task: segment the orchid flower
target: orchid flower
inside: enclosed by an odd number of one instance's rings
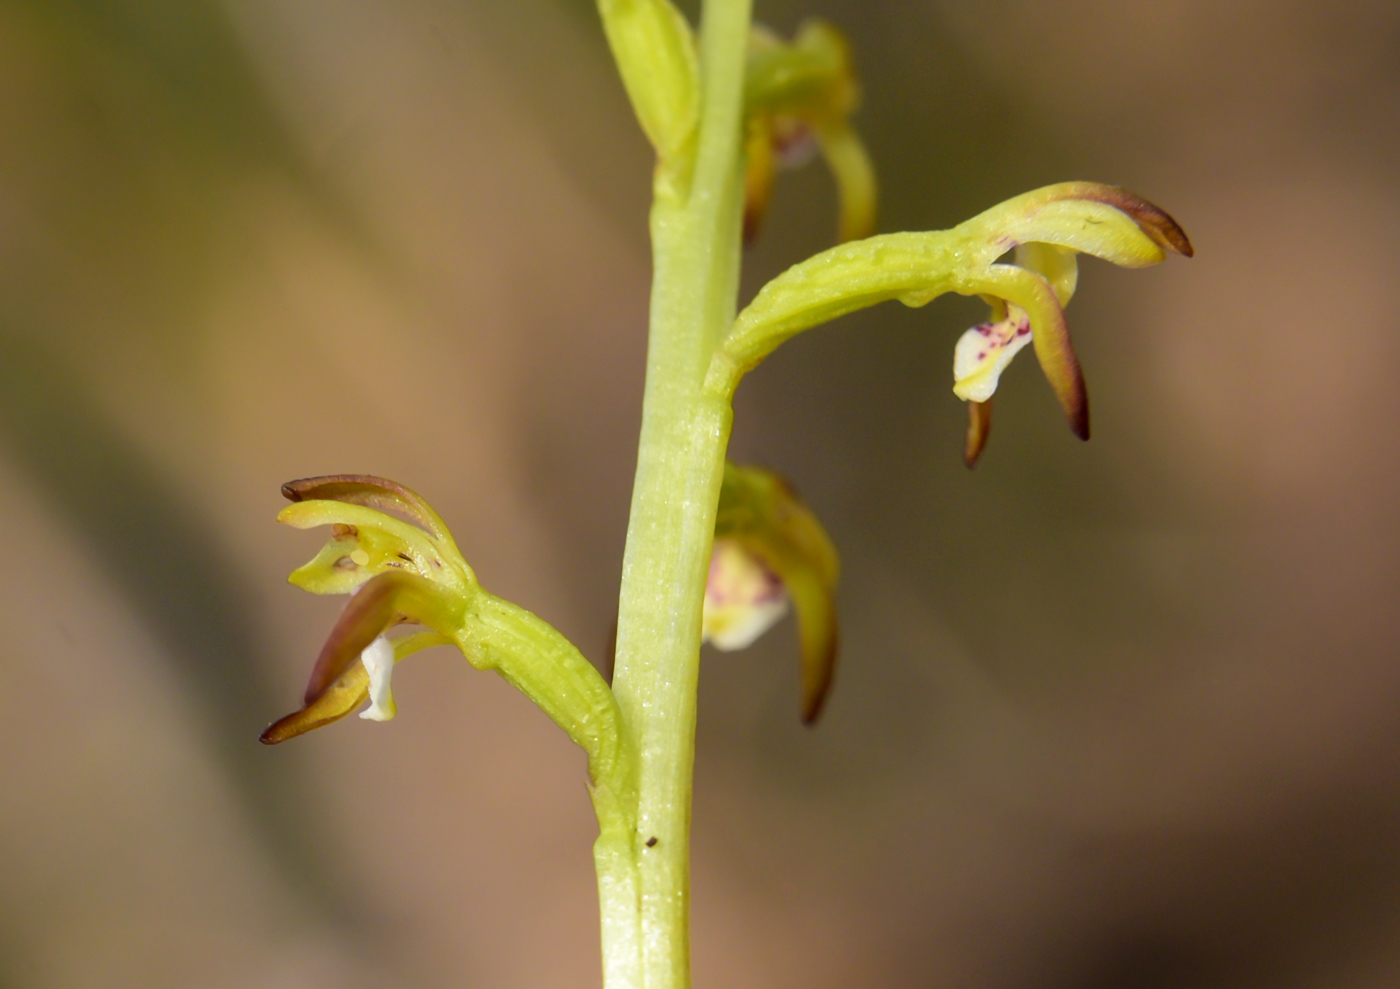
[[[892,298],[917,308],[946,292],[981,296],[992,305],[994,321],[966,332],[955,349],[955,393],[972,404],[971,419],[965,456],[973,464],[985,443],[990,421],[990,401],[1000,374],[1016,352],[1030,343],[1075,435],[1089,438],[1088,395],[1063,312],[1077,281],[1077,253],[1086,253],[1132,269],[1161,262],[1170,250],[1189,257],[1194,251],[1181,227],[1160,208],[1121,189],[1101,184],[1079,182],[1054,185],[1015,197],[948,231],[880,235],[830,249],[793,267],[767,284],[739,316],[710,364],[706,388],[728,397],[745,374],[790,336],[845,314]],[[1014,253],[1016,263],[1006,263],[1002,257]]]
[[[766,28],[753,26],[745,81],[746,155],[744,238],[750,242],[757,234],[768,205],[777,170],[799,167],[820,151],[836,181],[840,203],[838,240],[843,242],[868,236],[875,229],[876,185],[874,169],[860,139],[848,122],[859,103],[859,90],[849,44],[842,33],[826,21],[810,20],[801,25],[793,41],[787,44]]]
[[[969,404],[969,427],[963,456],[969,467],[975,466],[989,436],[992,402],[1001,375],[1015,355],[1033,339],[1030,315],[1018,306],[990,296],[991,320],[966,331],[954,347],[954,393]],[[1188,257],[1195,253],[1186,235],[1170,217],[1149,203],[1114,187],[1096,186],[1078,191],[1087,198],[1095,198],[1133,219],[1157,251],[1140,243],[1116,256],[1093,250],[1085,239],[1080,247],[1041,242],[1018,242],[1014,249],[1014,265],[1041,275],[1051,286],[1061,311],[1070,302],[1078,284],[1077,255],[1081,249],[1130,267],[1154,263],[1171,250]],[[1089,437],[1087,397],[1081,403],[1082,415],[1070,418],[1072,427],[1081,440]],[[1070,349],[1067,355],[1076,373],[1079,365]],[[1076,388],[1083,394],[1083,380],[1079,375]],[[1094,222],[1086,216],[1085,224]]]
[[[390,681],[394,662],[429,646],[450,643],[452,632],[463,624],[468,596],[478,589],[475,575],[462,557],[440,517],[423,499],[394,481],[362,475],[337,475],[288,482],[281,491],[292,502],[277,519],[297,529],[331,525],[331,538],[313,559],[292,573],[288,581],[315,594],[353,594],[318,656],[305,692],[303,708],[275,722],[263,735],[263,742],[276,743],[345,717],[373,694],[372,720],[389,720],[394,712]],[[384,633],[403,622],[425,626],[432,630],[390,643]]]
[[[839,577],[839,557],[824,529],[788,482],[769,470],[726,464],[715,528],[715,540],[706,588],[703,616],[703,637],[717,648],[728,651],[746,648],[785,614],[789,600],[795,605],[802,653],[802,721],[812,725],[820,713],[832,683],[837,651],[837,616],[834,597]]]
[[[292,502],[277,519],[297,529],[331,526],[331,538],[313,559],[290,574],[289,582],[317,594],[351,594],[350,599],[316,658],[300,709],[276,721],[262,734],[262,741],[272,745],[337,721],[369,702],[361,717],[377,721],[391,720],[396,712],[390,681],[396,663],[417,652],[438,645],[455,645],[474,668],[495,670],[533,700],[588,753],[593,796],[602,821],[627,821],[627,794],[634,785],[632,757],[613,695],[598,672],[562,635],[534,615],[483,590],[441,518],[423,498],[396,482],[367,475],[334,475],[289,482],[281,491]],[[425,630],[392,639],[387,634],[403,623],[423,626]]]

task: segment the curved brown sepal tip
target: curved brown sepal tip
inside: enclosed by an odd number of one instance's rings
[[[259,737],[260,742],[267,745],[277,744],[340,720],[352,712],[359,701],[343,710],[328,712],[314,712],[310,706],[283,717],[268,727]]]
[[[1102,186],[1104,192],[1092,197],[1123,211],[1133,218],[1154,241],[1164,248],[1172,250],[1186,257],[1194,257],[1194,249],[1183,229],[1172,216],[1153,203],[1116,186]]]
[[[1069,374],[1068,387],[1055,389],[1072,433],[1081,440],[1086,441],[1090,438],[1090,421],[1087,388],[1081,367],[1075,354],[1070,350],[1067,370]]]
[[[393,480],[372,475],[341,474],[320,476],[290,481],[282,485],[281,492],[286,499],[293,502],[312,500],[331,500],[401,513],[433,535],[441,537],[443,533],[437,515],[418,494]]]
[[[1086,442],[1090,437],[1090,425],[1087,393],[1083,390],[1082,381],[1078,399],[1073,410],[1068,413],[1068,421],[1073,434],[1081,440]]]
[[[298,710],[280,719],[265,730],[259,738],[265,744],[276,744],[340,720],[358,708],[368,699],[369,675],[362,663],[355,662],[340,677],[315,699]]]
[[[1070,423],[1070,431],[1083,440],[1089,440],[1089,390],[1084,383],[1084,372],[1080,366],[1078,358],[1071,351],[1070,360],[1068,387],[1056,387],[1057,394],[1060,399],[1060,408],[1064,410],[1064,416]]]
[[[300,711],[280,719],[268,727],[259,737],[259,741],[266,745],[275,745],[308,731],[309,727],[297,725],[296,720]]]
[[[801,717],[802,724],[807,727],[814,727],[822,712],[833,685],[838,651],[839,632],[834,625],[830,632],[830,637],[818,661],[804,669],[803,697]],[[808,675],[812,675],[812,679],[808,683]]]
[[[742,236],[742,244],[747,247],[752,245],[756,240],[761,229],[764,210],[747,205],[743,214]]]
[[[1089,440],[1089,393],[1084,384],[1084,378],[1081,374],[1079,378],[1078,400],[1074,404],[1074,409],[1070,414],[1070,431],[1083,440]]]
[[[985,402],[968,401],[969,423],[965,442],[964,457],[966,466],[970,469],[975,467],[987,443],[991,427],[992,397]]]
[[[309,706],[281,718],[272,724],[258,738],[263,744],[270,745],[277,744],[339,720],[349,713],[352,708],[333,713],[315,712]]]

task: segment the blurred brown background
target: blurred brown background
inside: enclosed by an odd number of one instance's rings
[[[705,658],[695,808],[694,951],[699,987],[1371,988],[1400,985],[1400,528],[1395,235],[1400,209],[1400,7],[1391,2],[758,1],[758,17],[785,33],[813,13],[847,28],[861,60],[867,104],[858,119],[883,179],[883,230],[944,228],[1022,189],[1075,177],[1120,183],[1161,203],[1188,227],[1199,256],[1135,274],[1088,261],[1070,315],[1093,395],[1095,440],[1074,442],[1030,358],[1006,375],[991,446],[975,474],[959,464],[964,409],[950,393],[951,346],[981,308],[966,299],[867,311],[791,343],[740,389],[734,456],[779,467],[801,487],[845,553],[843,668],[819,729],[798,727],[794,633],[786,623],[749,653]],[[586,0],[12,0],[0,5],[0,514],[7,532],[0,779],[0,987],[587,987],[599,984],[589,813],[580,754],[511,688],[439,650],[405,666],[396,679],[401,718],[386,727],[352,720],[273,750],[256,733],[292,705],[338,607],[283,583],[320,540],[273,525],[281,480],[346,469],[398,477],[434,501],[487,586],[539,612],[599,657],[614,613],[640,399],[648,268],[645,222],[650,165]],[[763,241],[747,257],[744,293],[827,243],[835,222],[829,179],[816,167],[783,177]]]

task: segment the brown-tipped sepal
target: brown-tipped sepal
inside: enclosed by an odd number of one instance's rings
[[[450,539],[447,527],[435,510],[419,495],[395,481],[371,475],[342,474],[313,477],[291,481],[282,486],[282,494],[288,501],[297,502],[317,500],[333,501],[364,506],[383,512],[394,512],[404,515],[435,538]]]
[[[838,629],[835,595],[839,577],[839,558],[823,527],[787,482],[770,471],[727,464],[716,521],[715,546],[705,600],[704,637],[721,649],[742,649],[780,618],[790,600],[796,612],[802,659],[802,721],[810,726],[819,716],[832,683],[837,655]]]
[[[269,745],[276,744],[342,719],[364,703],[368,696],[369,675],[363,663],[355,662],[341,673],[327,688],[297,711],[283,717],[267,728],[260,737],[260,741]]]
[[[966,466],[970,469],[975,467],[987,443],[991,428],[992,398],[988,397],[985,401],[968,401],[969,423],[965,440],[964,459]]]
[[[1189,257],[1195,253],[1182,227],[1161,208],[1118,187],[1088,182],[1071,182],[1044,187],[1008,200],[963,223],[958,229],[984,241],[991,250],[1001,253],[1021,245],[1040,243],[1089,254],[1124,267],[1140,268],[1161,262],[1169,251]]]
[[[1013,356],[1029,342],[1033,345],[1043,373],[1055,393],[1073,433],[1083,441],[1089,438],[1088,392],[1055,287],[1040,274],[1014,265],[995,264],[967,278],[963,290],[1003,300],[1006,305],[1006,317],[996,323],[983,324],[966,332],[955,347],[954,371],[956,395],[968,401],[986,401],[995,392],[1000,376]]]
[[[839,643],[839,625],[833,587],[809,567],[792,570],[785,579],[788,593],[793,602],[798,625],[802,656],[801,673],[801,722],[810,727],[815,724],[824,707],[834,679]]]
[[[445,633],[461,627],[467,601],[465,596],[412,573],[394,571],[381,574],[367,583],[353,596],[326,640],[314,665],[305,693],[304,702],[309,705],[329,689],[377,638],[390,628],[405,622],[417,624]]]
[[[358,662],[354,662],[323,691],[301,709],[280,719],[263,732],[259,739],[265,744],[276,744],[344,718],[368,700],[371,705],[359,715],[366,720],[386,721],[392,718],[395,710],[390,687],[390,675],[394,664],[414,653],[433,646],[451,644],[451,638],[434,632],[421,632],[391,641],[380,635],[361,654]]]
[[[290,582],[315,594],[350,593],[378,574],[394,570],[409,572],[465,592],[476,585],[475,577],[458,550],[444,522],[425,500],[397,482],[366,475],[335,475],[288,482],[281,490],[292,503],[279,514],[278,521],[296,528],[332,527],[331,538],[316,557],[290,575]]]
[[[1127,214],[1160,246],[1186,257],[1194,257],[1194,249],[1185,231],[1175,219],[1157,205],[1122,188],[1098,183],[1068,183],[1085,198],[1095,199]]]

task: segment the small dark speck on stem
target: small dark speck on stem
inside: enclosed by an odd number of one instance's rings
[[[651,836],[646,842],[646,847],[651,848],[656,846],[659,839],[655,836]]]

